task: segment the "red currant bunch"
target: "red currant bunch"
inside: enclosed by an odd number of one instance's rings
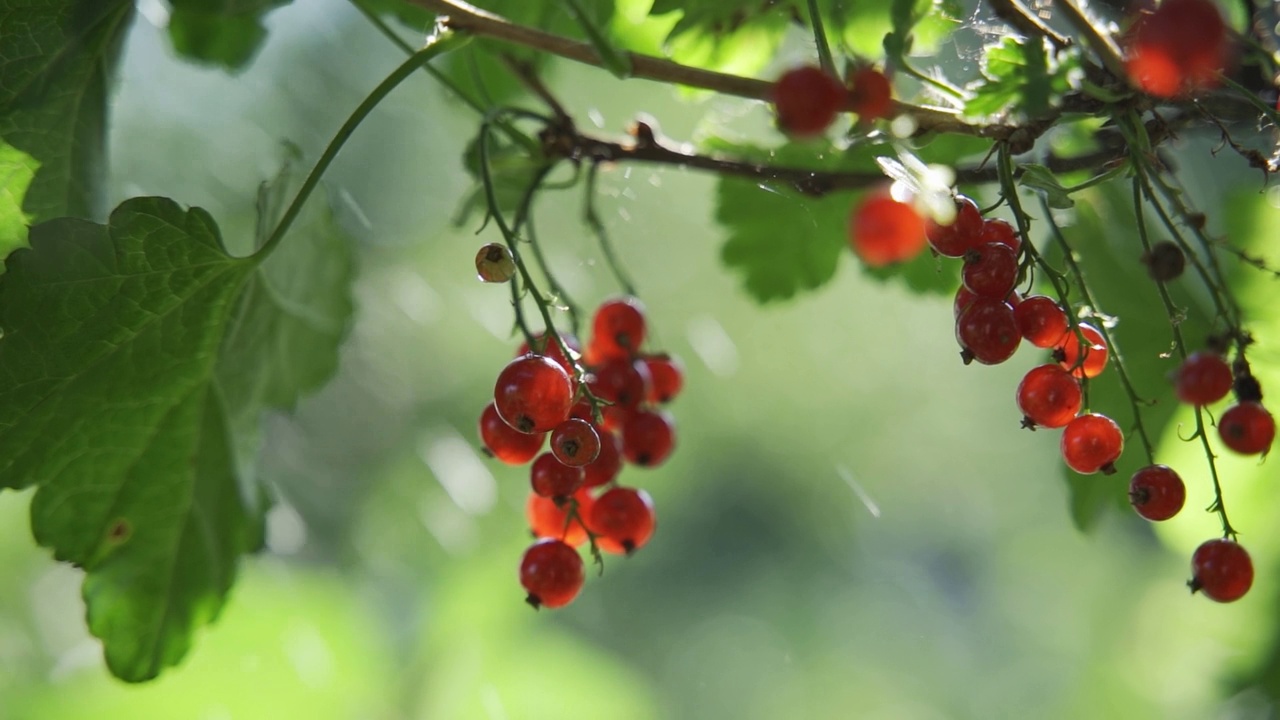
[[[683,386],[684,369],[677,356],[644,351],[648,330],[644,306],[632,296],[607,300],[596,309],[591,322],[592,335],[584,350],[572,335],[541,335],[520,346],[516,357],[500,372],[492,401],[480,415],[480,437],[486,454],[506,464],[530,466],[530,491],[526,504],[526,518],[537,542],[526,551],[519,574],[531,606],[552,608],[566,606],[578,595],[585,577],[577,547],[590,542],[593,551],[630,555],[641,548],[652,538],[656,523],[653,501],[644,490],[615,484],[625,462],[646,468],[662,464],[676,447],[673,416],[661,407],[677,397]]]

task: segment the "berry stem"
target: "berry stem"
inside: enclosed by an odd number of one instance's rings
[[[1141,406],[1150,403],[1139,398],[1135,389],[1120,347],[1110,333],[1105,322],[1098,322],[1097,327],[1108,347],[1122,384],[1128,397],[1133,414],[1135,427],[1150,465],[1155,465],[1154,447],[1142,419]],[[1086,282],[1084,274],[1059,226],[1053,218],[1047,200],[1042,196],[1040,200],[1043,213],[1051,235],[1062,252],[1068,267],[1081,291],[1084,300],[1094,312],[1099,312],[1097,304]]]
[[[591,162],[587,172],[587,179],[585,184],[584,219],[587,225],[596,238],[606,262],[624,294],[634,297],[638,295],[634,285],[624,271],[605,226],[597,210],[596,201],[598,173],[600,162]]]
[[[1214,491],[1214,500],[1206,510],[1218,513],[1225,537],[1235,538],[1237,532],[1230,523],[1225,507],[1220,481],[1216,465],[1216,457],[1209,442],[1203,417],[1204,410],[1198,404],[1195,408],[1196,434],[1200,440],[1209,468]],[[1184,361],[1188,355],[1184,338],[1180,326],[1183,315],[1172,301],[1165,281],[1157,279],[1155,281],[1170,324],[1175,346],[1180,360]],[[1150,199],[1150,188],[1146,184],[1140,168],[1133,181],[1133,199],[1137,231],[1145,251],[1150,252],[1151,244],[1147,233],[1143,207],[1144,196]]]
[[[1039,268],[1048,276],[1063,309],[1068,311],[1071,306],[1070,299],[1070,289],[1066,282],[1066,276],[1051,266],[1038,251],[1030,239],[1029,218],[1022,207],[1015,182],[1015,170],[1012,158],[1012,152],[1007,143],[1000,143],[997,148],[997,168],[1000,180],[1002,198],[1008,205],[1014,216],[1016,226],[1022,241],[1021,248],[1034,266]],[[1088,343],[1081,330],[1079,321],[1073,312],[1066,311],[1069,329],[1076,337],[1081,347],[1086,347]],[[1081,376],[1080,381],[1083,398],[1083,407],[1089,407],[1089,378]],[[1083,364],[1084,353],[1081,353],[1076,365]]]
[[[519,236],[522,225],[525,229],[524,236],[533,254],[534,260],[545,278],[560,307],[566,311],[570,322],[571,331],[576,335],[580,335],[580,317],[578,307],[552,271],[543,253],[538,238],[533,217],[533,201],[538,191],[544,187],[544,182],[555,165],[547,164],[540,168],[523,195],[518,205],[512,225],[512,232]]]
[[[807,0],[810,22],[815,41],[821,69],[834,77],[839,77],[825,30],[817,0]]]
[[[357,107],[342,125],[327,146],[272,232],[253,255],[255,261],[260,262],[266,259],[274,252],[301,211],[310,195],[318,185],[321,178],[344,145],[361,123],[397,86],[418,69],[437,56],[457,46],[464,38],[451,32],[437,28],[437,32],[428,38],[426,46],[413,54],[381,81]]]

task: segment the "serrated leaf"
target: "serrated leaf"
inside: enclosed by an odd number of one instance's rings
[[[133,14],[133,3],[126,0],[11,0],[0,14],[0,141],[30,158],[37,169],[22,199],[22,209],[33,223],[64,216],[97,217],[103,213],[103,193],[106,98],[112,70]]]
[[[127,681],[147,680],[185,655],[195,630],[215,617],[230,586],[239,555],[260,546],[262,517],[253,497],[244,497],[232,469],[225,410],[212,385],[216,358],[236,298],[254,267],[253,261],[228,257],[211,216],[199,209],[184,211],[167,198],[128,200],[114,211],[107,226],[66,217],[32,227],[31,246],[10,254],[0,288],[0,482],[10,487],[39,486],[31,506],[33,535],[59,558],[82,567],[90,630],[103,641],[109,669]]]
[[[239,69],[248,64],[257,53],[267,34],[262,19],[265,14],[290,2],[290,0],[171,0],[172,10],[168,25],[169,35],[175,50],[181,55],[193,61],[223,66],[228,69]]]

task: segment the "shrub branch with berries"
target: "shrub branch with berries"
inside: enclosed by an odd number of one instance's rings
[[[1180,162],[1238,162],[1268,182],[1276,168],[1278,42],[1263,11],[1235,25],[1213,0],[1165,0],[1122,12],[1061,0],[1033,8],[1020,0],[985,1],[968,20],[931,0],[893,0],[854,18],[843,2],[691,3],[669,34],[670,57],[628,46],[621,26],[677,11],[656,4],[647,19],[622,21],[608,0],[565,0],[562,14],[539,14],[542,3],[496,0],[478,7],[455,0],[352,0],[354,6],[408,56],[350,114],[303,180],[284,170],[260,188],[258,233],[228,241],[210,214],[163,197],[131,198],[106,214],[103,164],[109,79],[135,8],[129,1],[48,0],[0,16],[0,245],[8,254],[0,290],[0,486],[35,490],[31,514],[34,539],[83,571],[90,631],[103,641],[107,666],[125,681],[149,680],[185,656],[195,630],[218,614],[242,556],[261,549],[270,494],[254,472],[263,415],[290,408],[332,376],[352,314],[350,246],[307,204],[325,173],[367,116],[405,80],[425,73],[475,111],[478,130],[463,156],[476,188],[462,200],[456,219],[486,234],[474,257],[479,279],[509,292],[516,357],[498,370],[492,399],[479,397],[478,444],[498,463],[529,466],[527,519],[536,539],[519,564],[518,580],[533,607],[565,607],[584,585],[583,545],[603,570],[603,553],[632,554],[655,538],[654,501],[620,474],[624,465],[659,468],[675,448],[675,429],[666,405],[679,394],[684,375],[679,359],[653,348],[649,329],[669,320],[648,314],[596,206],[602,174],[633,165],[669,166],[716,176],[716,218],[727,231],[720,258],[761,304],[790,300],[833,281],[842,258],[852,256],[866,276],[952,297],[959,360],[976,371],[1036,352],[1011,396],[1008,430],[1058,431],[1076,522],[1087,527],[1110,504],[1126,503],[1151,522],[1186,518],[1187,477],[1205,475],[1219,532],[1192,554],[1190,589],[1223,603],[1247,596],[1254,566],[1236,535],[1267,530],[1231,524],[1221,454],[1266,458],[1276,430],[1253,365],[1255,323],[1236,292],[1239,270],[1280,277],[1266,256],[1223,233],[1234,217],[1188,190]],[[751,132],[670,139],[639,106],[630,128],[588,132],[545,77],[549,57],[603,68],[622,82],[645,79],[732,99],[773,126],[759,145],[733,139]],[[541,196],[566,187],[582,188],[582,227],[596,240],[619,294],[580,305],[560,281],[532,219]],[[175,32],[175,48],[186,58],[235,70],[251,61],[262,36],[244,37],[237,22],[203,26],[201,43]],[[759,29],[775,59],[724,63],[680,50],[679,37],[694,32],[713,47],[736,28]],[[1203,470],[1167,461],[1159,438],[1181,402],[1193,418],[1179,437],[1202,455]],[[946,59],[962,33],[982,53],[968,66]],[[812,39],[803,58],[787,49],[798,31]],[[257,19],[267,8],[213,10]],[[500,76],[506,92],[476,85]],[[782,241],[774,228],[805,228]]]

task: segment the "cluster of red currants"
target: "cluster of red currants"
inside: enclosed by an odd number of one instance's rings
[[[594,314],[591,340],[584,352],[571,335],[540,336],[521,346],[516,357],[498,374],[493,401],[483,411],[478,425],[486,453],[507,464],[522,465],[532,461],[526,515],[537,542],[526,551],[520,567],[520,579],[532,607],[566,606],[577,596],[585,580],[585,568],[577,547],[589,541],[596,550],[627,555],[647,544],[657,524],[652,500],[644,490],[615,483],[625,462],[648,468],[663,463],[675,447],[675,430],[671,415],[658,407],[673,400],[683,385],[683,369],[678,359],[666,354],[641,352],[647,331],[643,307],[637,299],[625,297],[605,301]]]

